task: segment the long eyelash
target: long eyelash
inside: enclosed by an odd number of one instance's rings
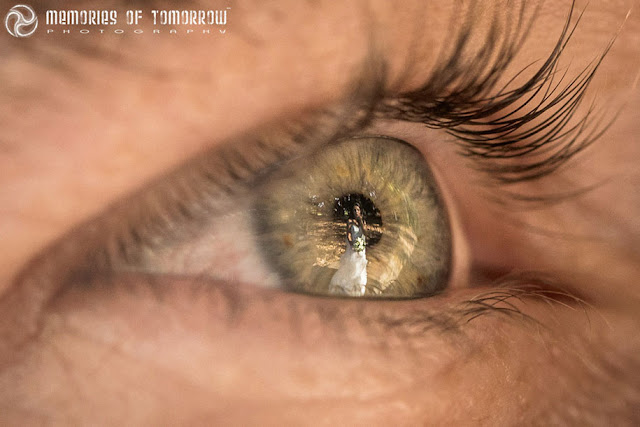
[[[582,310],[590,322],[588,309],[594,309],[586,301],[571,293],[554,286],[553,280],[545,279],[542,275],[531,273],[515,274],[503,277],[496,282],[493,289],[475,297],[463,303],[460,309],[459,318],[463,323],[468,323],[480,317],[491,314],[498,314],[521,319],[546,329],[547,326],[539,320],[523,312],[515,303],[535,299],[552,306],[560,305],[573,310]]]
[[[461,59],[472,33],[474,6],[469,9],[463,28],[447,58],[420,89],[380,102],[378,114],[386,118],[422,123],[431,128],[444,129],[458,141],[462,154],[475,159],[477,169],[486,173],[495,181],[502,184],[509,184],[541,178],[553,172],[595,141],[606,131],[613,120],[607,120],[604,114],[597,114],[593,103],[581,117],[577,118],[576,113],[599,66],[616,38],[611,40],[602,53],[565,85],[566,72],[560,73],[559,60],[579,23],[584,12],[580,12],[574,22],[574,4],[572,3],[566,22],[553,50],[536,72],[520,86],[512,87],[515,80],[533,67],[533,63],[518,73],[496,92],[497,82],[521,48],[537,15],[537,9],[530,15],[525,14],[525,5],[521,4],[515,20],[511,11],[504,19],[495,18],[489,30],[483,48],[469,60]],[[433,92],[441,88],[448,88],[445,95]]]

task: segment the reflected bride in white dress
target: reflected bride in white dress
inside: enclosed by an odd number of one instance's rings
[[[347,222],[346,250],[340,259],[340,264],[338,269],[331,279],[329,287],[329,292],[337,294],[344,294],[352,296],[361,296],[365,294],[367,281],[367,276],[366,267],[368,262],[366,258],[366,238],[364,234],[364,222],[360,205],[356,203],[353,207],[350,217]]]

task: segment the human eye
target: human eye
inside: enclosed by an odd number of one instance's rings
[[[394,94],[384,87],[384,68],[373,55],[346,100],[330,108],[305,112],[295,119],[251,132],[203,153],[116,206],[84,228],[80,228],[67,245],[83,254],[74,257],[74,267],[65,269],[66,280],[135,273],[193,277],[253,284],[319,295],[382,298],[412,298],[439,294],[452,282],[462,288],[479,279],[454,280],[453,277],[468,277],[471,264],[460,260],[461,247],[465,237],[452,238],[451,219],[437,183],[426,161],[428,155],[405,141],[388,136],[371,134],[369,130],[386,120],[420,123],[449,132],[463,151],[488,178],[501,184],[496,191],[548,175],[593,141],[601,130],[589,111],[574,124],[569,122],[598,66],[601,57],[566,84],[558,77],[558,60],[573,31],[571,13],[553,50],[540,66],[518,81],[513,77],[501,88],[496,77],[505,71],[526,35],[515,31],[528,25],[523,6],[519,14],[494,21],[511,40],[494,40],[487,36],[487,50],[465,66],[474,72],[467,77],[457,70],[473,21],[465,23],[453,50],[444,52],[440,61],[446,68],[433,70],[430,80],[414,91]],[[490,265],[484,268],[508,271],[509,267]]]
[[[159,139],[182,138],[191,155],[152,174],[71,230],[30,262],[2,300],[0,398],[18,408],[7,412],[49,419],[62,407],[61,423],[87,423],[104,410],[116,422],[278,424],[354,420],[367,425],[402,420],[410,424],[480,421],[513,423],[540,418],[551,423],[612,414],[627,421],[636,396],[634,341],[621,345],[634,318],[616,305],[626,298],[622,284],[635,269],[626,244],[591,244],[589,239],[617,231],[618,221],[601,221],[602,234],[582,214],[605,208],[574,175],[593,164],[579,157],[611,123],[610,117],[585,107],[587,90],[611,44],[608,36],[588,50],[588,59],[565,71],[565,50],[579,33],[576,22],[582,11],[570,8],[543,55],[531,55],[525,41],[538,9],[518,5],[490,12],[492,25],[480,26],[479,4],[454,15],[447,45],[425,71],[404,60],[399,75],[384,42],[371,40],[340,95],[296,104],[277,110],[280,98],[268,100],[277,112],[254,119],[250,113],[259,92],[247,92],[243,120],[228,115],[228,129],[221,121],[226,109],[166,115],[186,122],[182,128],[155,115],[161,108],[151,102],[144,105],[155,114],[145,133]],[[236,89],[270,75],[257,65],[260,77],[237,79],[232,73],[214,84],[225,102],[236,100],[223,89],[231,81]],[[182,87],[198,106],[212,98],[197,91],[198,72],[184,83],[164,80],[157,86]],[[617,400],[631,409],[600,410],[586,390],[601,400]],[[238,45],[256,44],[253,33],[244,27]],[[188,141],[213,137],[216,141],[190,150]],[[599,316],[621,320],[613,333]],[[151,96],[144,89],[134,88],[124,98]],[[604,263],[616,268],[612,278],[602,272]]]
[[[277,132],[275,136],[242,137],[240,153],[235,148],[204,154],[161,181],[153,190],[131,198],[106,218],[118,217],[118,225],[94,226],[94,230],[110,230],[81,267],[90,275],[131,272],[199,277],[253,284],[321,295],[343,295],[391,298],[429,296],[442,291],[449,279],[451,243],[448,218],[433,177],[418,150],[399,140],[378,136],[349,137],[335,141],[317,151],[291,157],[296,145],[306,137],[314,144],[320,136],[305,125],[303,135]],[[269,141],[279,142],[277,150]],[[331,127],[322,122],[323,131]]]

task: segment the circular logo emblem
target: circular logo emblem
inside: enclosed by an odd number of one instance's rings
[[[5,18],[5,27],[10,34],[15,37],[27,37],[33,34],[36,30],[38,22],[38,19],[34,9],[27,5],[16,5],[10,9]]]

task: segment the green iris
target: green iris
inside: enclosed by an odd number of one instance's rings
[[[363,295],[367,297],[400,298],[432,295],[446,287],[451,255],[451,239],[447,214],[433,178],[421,154],[413,147],[399,140],[383,137],[357,137],[339,141],[314,155],[285,164],[266,178],[253,209],[256,233],[265,255],[288,289],[301,292],[330,295],[329,285],[336,272],[349,262],[343,254],[349,249],[366,257],[366,285]],[[363,230],[364,238],[347,240],[349,218]],[[359,216],[354,213],[358,204]]]

